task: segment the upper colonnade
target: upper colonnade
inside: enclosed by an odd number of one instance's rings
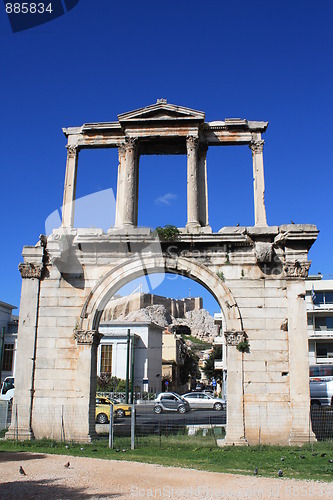
[[[118,115],[118,122],[88,123],[78,127],[70,127],[62,130],[68,139],[66,172],[62,218],[62,227],[67,228],[73,227],[78,159],[80,149],[107,148],[118,148],[119,160],[117,186],[115,229],[123,229],[136,227],[138,222],[138,195],[139,161],[141,155],[166,154],[187,154],[187,222],[186,227],[189,232],[209,231],[208,209],[207,174],[206,154],[209,146],[248,145],[252,152],[253,166],[255,226],[267,226],[264,196],[263,140],[260,135],[266,131],[268,123],[235,118],[205,123],[205,113],[188,108],[170,104],[164,99],[158,99],[156,104]]]

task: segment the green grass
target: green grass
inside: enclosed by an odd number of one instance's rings
[[[212,347],[212,343],[207,342],[200,339],[196,337],[190,335],[184,334],[182,334],[184,340],[188,340],[192,342],[193,343],[195,347],[203,349],[208,349]]]
[[[89,444],[63,443],[48,440],[17,442],[6,440],[0,441],[0,452],[28,452],[58,454],[106,459],[114,459],[158,464],[168,466],[174,466],[209,471],[252,475],[255,467],[259,469],[259,476],[278,477],[277,471],[282,468],[284,477],[290,478],[329,481],[333,481],[333,464],[328,461],[333,459],[333,443],[329,442],[306,445],[301,448],[287,447],[230,447],[220,448],[216,446],[214,437],[211,433],[206,436],[199,435],[191,436],[171,435],[167,437],[151,436],[141,437],[137,439],[135,450],[131,450],[129,438],[115,438],[115,446],[113,450],[109,450],[107,440],[100,439]],[[117,453],[116,449],[122,450]]]

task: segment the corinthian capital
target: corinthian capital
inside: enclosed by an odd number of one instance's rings
[[[66,146],[67,150],[67,156],[70,158],[72,158],[78,155],[79,149],[77,145],[68,145]]]
[[[226,331],[224,334],[225,336],[226,342],[228,346],[236,346],[241,342],[245,341],[247,337],[245,332],[244,331],[238,332],[231,331],[231,332]]]
[[[190,135],[186,137],[187,152],[188,151],[194,151],[197,149],[198,145],[198,137],[197,137]]]
[[[118,145],[118,152],[119,156],[123,156],[125,154],[126,150],[126,144],[122,143]]]
[[[22,279],[23,278],[32,278],[41,279],[42,271],[44,266],[26,262],[19,264],[18,268],[21,274]]]
[[[262,153],[264,144],[264,140],[258,140],[256,141],[252,141],[249,146],[252,151],[253,155],[254,154]]]
[[[77,342],[77,344],[86,344],[90,345],[97,344],[97,346],[100,342],[100,339],[104,336],[97,331],[95,330],[74,330],[74,337]]]
[[[126,137],[125,140],[125,144],[124,146],[126,150],[132,150],[136,147],[138,140],[136,137]]]

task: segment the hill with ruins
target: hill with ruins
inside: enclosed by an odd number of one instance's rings
[[[124,320],[142,322],[152,322],[174,332],[189,335],[207,342],[212,342],[218,331],[213,318],[208,311],[203,308],[203,301],[201,297],[175,299],[157,295],[139,292],[125,297],[116,297],[109,302],[102,316],[102,322],[117,320]]]

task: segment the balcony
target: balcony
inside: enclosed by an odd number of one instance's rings
[[[215,359],[214,364],[214,369],[217,370],[223,370],[224,368],[224,366],[223,361],[216,361]]]
[[[225,344],[225,340],[224,336],[218,336],[214,338],[214,344],[217,345],[221,345]]]
[[[308,329],[308,338],[313,340],[314,339],[322,339],[320,340],[328,339],[332,340],[333,338],[333,330],[317,329],[319,330]]]

